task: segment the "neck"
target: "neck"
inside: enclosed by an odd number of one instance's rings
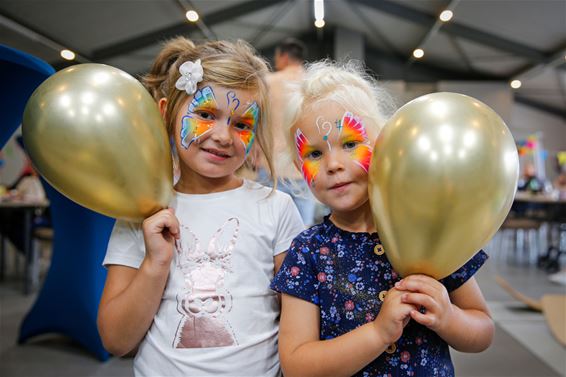
[[[336,226],[344,230],[352,232],[367,232],[371,233],[376,232],[376,228],[374,224],[371,208],[368,200],[361,206],[353,210],[347,211],[332,211],[330,218]]]
[[[225,177],[213,178],[203,176],[193,171],[182,171],[180,179],[175,185],[175,190],[182,193],[195,194],[205,194],[217,192],[221,192],[237,188],[241,186],[244,180],[233,174]]]

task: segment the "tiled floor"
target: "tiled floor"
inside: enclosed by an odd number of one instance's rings
[[[477,279],[488,303],[497,327],[494,342],[487,351],[477,354],[465,354],[453,351],[453,358],[458,376],[467,377],[477,376],[506,377],[524,376],[537,377],[566,376],[566,348],[562,347],[552,336],[541,313],[528,311],[495,283],[495,275],[501,275],[518,290],[525,294],[537,299],[546,293],[557,293],[566,294],[566,287],[549,282],[546,273],[537,269],[527,255],[516,255],[490,251],[491,257],[477,275]],[[34,295],[25,297],[21,293],[21,282],[13,277],[0,284],[0,377],[23,376],[132,376],[132,359],[113,358],[104,363],[98,361],[79,346],[68,339],[58,335],[42,335],[23,345],[16,344],[19,325],[23,317],[34,301]]]

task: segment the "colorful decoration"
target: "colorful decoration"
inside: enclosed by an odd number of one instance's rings
[[[187,114],[182,118],[181,135],[181,144],[183,148],[188,149],[192,143],[196,141],[213,128],[214,122],[212,118],[209,120],[203,119],[197,115],[197,111],[207,112],[211,112],[218,107],[212,88],[208,86],[197,91],[189,105]],[[186,141],[190,134],[192,137],[189,142]]]
[[[352,150],[351,155],[354,162],[360,166],[364,171],[368,172],[372,154],[372,148],[370,144],[366,130],[360,119],[349,112],[346,112],[343,117],[338,126],[342,137],[342,144],[351,143],[355,143],[356,145]]]
[[[295,136],[296,147],[298,154],[299,159],[301,163],[301,170],[304,178],[308,185],[312,186],[315,178],[319,171],[320,167],[320,160],[313,160],[308,158],[312,152],[316,151],[316,149],[312,147],[310,143],[306,137],[299,128],[297,130]]]

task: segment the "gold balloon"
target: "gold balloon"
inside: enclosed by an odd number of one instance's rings
[[[511,207],[516,189],[519,170],[518,154],[512,135],[501,118],[488,106],[471,97],[454,93],[434,93],[417,98],[400,108],[386,124],[377,139],[369,172],[369,191],[373,217],[388,258],[395,270],[403,276],[419,272],[439,279],[446,277],[465,264],[496,233]]]
[[[140,220],[167,206],[172,196],[172,163],[167,134],[156,103],[140,83],[130,75],[116,68],[100,64],[82,64],[73,66],[56,73],[38,87],[27,102],[23,118],[23,137],[26,148],[35,166],[48,182],[63,194],[79,204],[108,216],[132,220]]]

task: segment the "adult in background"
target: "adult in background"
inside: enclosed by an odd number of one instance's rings
[[[291,195],[298,208],[305,225],[310,227],[314,222],[316,203],[300,173],[293,164],[286,143],[287,138],[283,133],[283,109],[287,100],[286,95],[289,91],[286,86],[300,81],[303,77],[306,48],[302,42],[293,38],[287,38],[276,47],[274,59],[275,72],[270,73],[267,77],[267,81],[270,93],[269,98],[272,111],[271,118],[272,133],[274,138],[274,146],[275,166],[279,179],[277,188]],[[281,156],[289,156],[288,159]]]

